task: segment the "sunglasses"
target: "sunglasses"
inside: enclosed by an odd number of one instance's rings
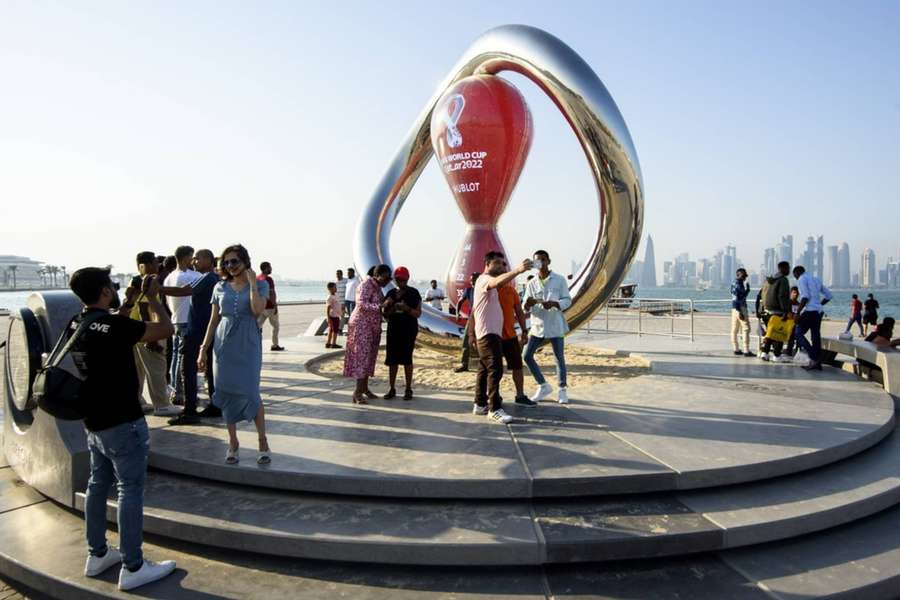
[[[237,266],[243,263],[238,259],[227,259],[229,260],[224,260],[222,264],[226,267],[229,268]]]

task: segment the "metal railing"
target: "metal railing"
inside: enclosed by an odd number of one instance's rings
[[[630,333],[640,335],[660,335],[673,337],[684,337],[694,341],[697,336],[731,336],[731,300],[701,300],[670,298],[616,298],[610,300],[604,308],[600,310],[587,325],[587,332],[601,332]],[[759,337],[759,321],[751,310],[750,317],[751,337]]]

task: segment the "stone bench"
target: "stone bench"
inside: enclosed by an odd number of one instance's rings
[[[900,396],[900,352],[893,348],[881,348],[870,342],[851,340],[844,340],[834,337],[826,337],[822,336],[823,359],[828,363],[835,362],[835,357],[839,354],[849,356],[876,365],[881,371],[880,375],[881,383],[888,392],[895,396]]]

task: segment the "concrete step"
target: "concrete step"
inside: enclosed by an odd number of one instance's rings
[[[677,493],[527,501],[439,500],[401,500],[303,494],[187,478],[159,472],[150,474],[145,499],[145,530],[171,538],[272,555],[333,560],[414,565],[529,565],[616,560],[706,552],[794,537],[848,523],[900,503],[900,435],[894,433],[876,447],[841,462],[807,472],[754,483]],[[115,501],[110,501],[109,518],[115,520]]]
[[[514,499],[574,497],[697,489],[761,480],[815,468],[847,458],[876,444],[894,429],[893,400],[878,387],[860,384],[851,391],[840,377],[801,395],[787,384],[741,383],[743,387],[695,378],[647,375],[622,384],[614,383],[597,390],[574,393],[569,406],[546,403],[528,410],[508,403],[517,421],[503,428],[471,414],[470,398],[445,393],[419,396],[413,402],[375,401],[364,409],[349,404],[349,390],[314,391],[302,386],[320,384],[314,380],[273,394],[266,406],[268,439],[274,453],[272,464],[261,468],[255,462],[256,433],[250,425],[238,428],[243,452],[239,465],[224,464],[227,437],[222,424],[214,421],[191,427],[169,427],[164,419],[152,418],[150,465],[157,469],[210,480],[302,492],[401,498]]]
[[[799,539],[721,553],[662,559],[533,567],[464,568],[413,567],[338,563],[263,556],[163,540],[148,535],[143,549],[150,560],[175,559],[179,567],[172,576],[137,590],[141,597],[174,600],[211,600],[221,598],[252,600],[282,597],[291,599],[348,598],[368,600],[407,600],[494,599],[525,600],[576,597],[587,600],[684,600],[753,600],[831,598],[868,600],[896,598],[900,592],[900,543],[895,532],[900,528],[900,508],[894,508],[854,524]],[[92,600],[103,598],[134,598],[115,589],[117,569],[111,569],[96,579],[82,577],[85,549],[82,518],[48,501],[0,513],[0,574],[56,598]],[[110,534],[110,544],[118,544],[116,535]]]

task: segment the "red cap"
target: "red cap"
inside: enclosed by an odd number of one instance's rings
[[[406,267],[400,266],[395,269],[393,275],[394,279],[409,280],[410,276],[409,271]]]

